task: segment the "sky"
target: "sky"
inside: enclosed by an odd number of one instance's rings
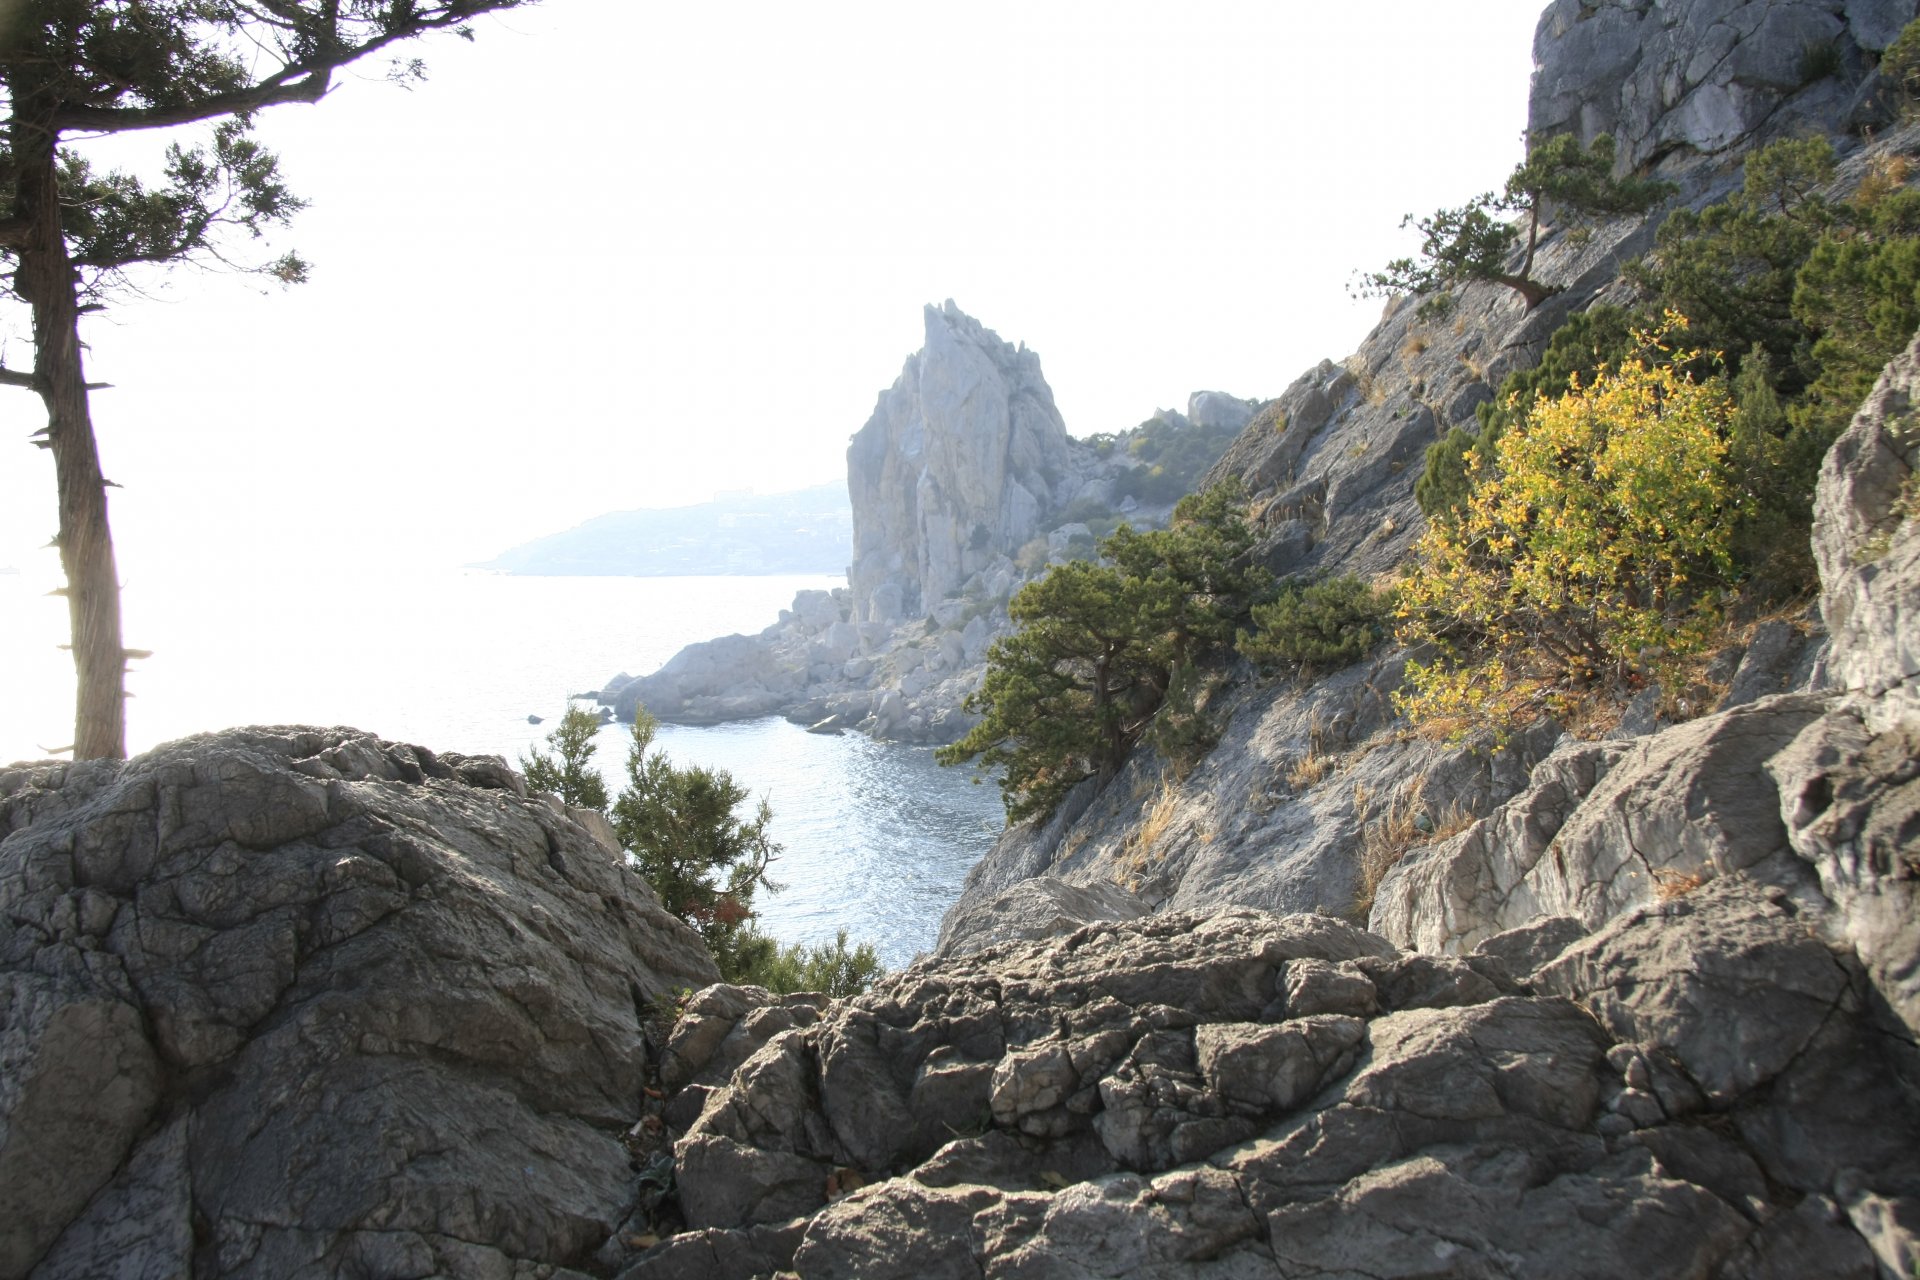
[[[1036,350],[1071,433],[1124,429],[1204,388],[1268,398],[1319,359],[1353,351],[1380,308],[1345,296],[1349,277],[1411,247],[1399,219],[1495,185],[1518,157],[1538,0],[1259,2],[776,3],[550,0],[478,22],[476,41],[421,41],[430,80],[401,90],[376,65],[347,76],[325,102],[264,112],[260,127],[308,207],[279,241],[315,264],[311,283],[288,289],[196,267],[159,274],[86,327],[94,408],[123,568],[207,585],[248,566],[393,557],[458,565],[606,511],[703,501],[722,488],[777,491],[844,477],[844,447],[921,339],[922,306],[949,298],[1005,338]],[[28,392],[0,396],[0,568],[53,573],[51,459],[22,443],[41,417]],[[82,145],[96,164],[149,165],[164,134]],[[0,352],[15,367],[32,358],[17,321]]]

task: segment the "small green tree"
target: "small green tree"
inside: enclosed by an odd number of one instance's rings
[[[601,726],[600,718],[585,709],[570,706],[556,727],[545,736],[551,753],[536,751],[521,757],[520,764],[528,785],[533,790],[551,792],[568,805],[605,812],[609,799],[604,781],[592,763],[597,748],[594,740]]]
[[[1611,136],[1601,135],[1585,148],[1571,135],[1558,135],[1533,144],[1526,159],[1515,167],[1500,192],[1486,192],[1462,206],[1419,217],[1410,213],[1401,223],[1419,230],[1423,240],[1416,256],[1393,260],[1383,271],[1362,274],[1354,292],[1364,297],[1427,293],[1475,281],[1498,283],[1519,293],[1529,311],[1558,290],[1534,278],[1533,267],[1543,224],[1551,210],[1571,222],[1647,210],[1672,192],[1667,183],[1614,175],[1615,147]]]
[[[1302,671],[1343,667],[1362,658],[1387,637],[1392,604],[1390,595],[1376,590],[1366,581],[1348,574],[1315,582],[1288,582],[1271,601],[1255,605],[1251,612],[1254,631],[1240,630],[1236,647],[1243,656],[1264,667],[1288,667]]]
[[[1019,629],[992,645],[983,684],[966,705],[984,716],[969,734],[935,754],[943,765],[978,759],[984,767],[1003,766],[1001,785],[1010,821],[1050,812],[1072,788],[1089,777],[1111,777],[1157,714],[1169,717],[1160,741],[1185,762],[1212,737],[1195,706],[1203,683],[1194,678],[1190,667],[1232,641],[1234,625],[1270,584],[1270,574],[1250,560],[1253,537],[1232,487],[1183,498],[1166,529],[1141,533],[1123,525],[1100,545],[1102,560],[1063,563],[1021,589],[1008,608]]]
[[[1674,310],[1688,317],[1692,341],[1705,350],[1723,352],[1736,363],[1756,345],[1767,351],[1778,392],[1796,396],[1804,382],[1801,358],[1812,336],[1806,324],[1794,314],[1795,278],[1817,242],[1843,212],[1819,193],[1834,174],[1835,153],[1823,138],[1781,140],[1751,154],[1745,162],[1743,187],[1726,201],[1702,210],[1677,209],[1660,224],[1653,254],[1628,268],[1627,276],[1645,292],[1656,309]]]
[[[659,722],[643,708],[636,708],[624,786],[608,814],[616,835],[668,910],[699,930],[729,981],[740,969],[737,945],[753,917],[752,902],[757,890],[778,891],[766,874],[781,849],[768,833],[773,813],[763,797],[752,819],[743,821],[737,810],[749,795],[726,771],[697,766],[677,767],[653,745]]]
[[[127,659],[144,655],[123,645],[117,572],[101,461],[92,423],[81,323],[153,268],[184,262],[230,267],[248,254],[242,247],[289,220],[303,205],[281,181],[276,158],[249,135],[256,113],[281,104],[319,102],[345,66],[438,30],[470,36],[472,20],[531,0],[8,0],[0,5],[0,112],[6,116],[0,154],[0,296],[24,304],[31,335],[32,368],[0,367],[0,384],[33,391],[45,406],[46,424],[33,441],[53,454],[59,525],[56,541],[66,582],[76,679],[74,759],[125,757],[124,670]],[[151,167],[158,180],[95,169],[76,148],[130,135],[205,126],[201,143],[171,142]],[[306,265],[291,253],[244,267],[291,284],[305,277]],[[396,61],[395,79],[418,80],[420,62]]]

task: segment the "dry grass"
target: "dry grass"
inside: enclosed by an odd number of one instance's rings
[[[1687,896],[1707,883],[1708,876],[1699,871],[1683,873],[1666,868],[1653,871],[1653,877],[1656,883],[1655,894],[1660,901],[1670,901]]]
[[[1297,793],[1303,793],[1326,779],[1334,770],[1337,762],[1335,754],[1329,750],[1329,731],[1317,712],[1310,715],[1307,728],[1308,744],[1307,751],[1292,764],[1286,775],[1287,784]]]
[[[1357,857],[1360,876],[1350,917],[1363,924],[1369,916],[1380,884],[1391,870],[1410,850],[1444,841],[1466,829],[1477,819],[1455,800],[1435,815],[1424,798],[1428,779],[1424,773],[1403,786],[1376,817],[1370,813],[1370,795],[1366,788],[1356,783],[1354,794],[1356,821],[1362,835]]]
[[[1353,378],[1357,392],[1363,402],[1377,406],[1385,401],[1385,389],[1373,371],[1369,369],[1360,357],[1356,355],[1348,360],[1345,366]]]
[[[1895,152],[1887,152],[1872,158],[1868,163],[1867,170],[1853,196],[1854,201],[1863,207],[1870,207],[1904,188],[1913,177],[1914,165],[1908,156]]]
[[[1401,350],[1401,356],[1404,361],[1409,361],[1423,354],[1431,345],[1429,339],[1423,334],[1417,332],[1410,335],[1403,344]]]
[[[1179,791],[1172,782],[1166,781],[1152,800],[1143,807],[1141,820],[1128,835],[1118,855],[1115,880],[1132,892],[1138,891],[1149,862],[1164,859],[1164,853],[1156,853],[1156,849],[1171,827],[1178,807]]]

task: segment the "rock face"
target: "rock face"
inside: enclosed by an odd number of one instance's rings
[[[1330,677],[1262,679],[1246,664],[1222,663],[1208,710],[1221,734],[1213,754],[1179,779],[1143,750],[1101,794],[1079,797],[1070,820],[1009,829],[977,870],[943,930],[943,946],[965,948],[984,907],[1030,875],[1084,888],[1117,883],[1160,909],[1366,910],[1374,867],[1448,832],[1455,853],[1510,825],[1499,856],[1467,855],[1446,880],[1390,885],[1388,911],[1410,906],[1423,923],[1376,921],[1401,944],[1465,949],[1539,911],[1576,913],[1592,927],[1638,898],[1622,884],[1602,892],[1581,868],[1561,878],[1548,845],[1620,750],[1579,748],[1543,767],[1558,735],[1542,729],[1498,750],[1485,738],[1463,753],[1412,736],[1390,707],[1403,655],[1385,654]],[[1529,312],[1513,292],[1493,284],[1458,288],[1444,318],[1393,303],[1353,357],[1312,367],[1253,418],[1204,482],[1238,480],[1248,493],[1262,561],[1277,575],[1396,574],[1426,524],[1413,494],[1426,448],[1455,427],[1477,429],[1476,412],[1510,373],[1532,366],[1568,316],[1598,302],[1632,303],[1620,267],[1651,248],[1662,211],[1603,223],[1577,237],[1548,222],[1535,274],[1562,290]],[[1615,128],[1630,105],[1664,128],[1693,117],[1700,84],[1747,85],[1751,68],[1779,60],[1783,32],[1818,29],[1839,42],[1837,75],[1798,95],[1769,91],[1772,107],[1749,130],[1711,150],[1668,149],[1677,202],[1701,206],[1736,186],[1744,150],[1773,131],[1806,125],[1831,133],[1842,158],[1832,197],[1846,198],[1874,161],[1913,148],[1920,136],[1910,124],[1866,148],[1851,134],[1853,94],[1870,80],[1865,59],[1915,14],[1913,2],[1608,3],[1551,5],[1542,21],[1531,131]],[[1669,794],[1660,821],[1699,837],[1673,866],[1646,867],[1611,843],[1652,774],[1611,798],[1615,819],[1585,818],[1574,830],[1619,871],[1637,867],[1642,892],[1760,854],[1730,851],[1744,831],[1691,827],[1695,803],[1725,815],[1751,807],[1768,851],[1787,847],[1761,764],[1823,709],[1732,713],[1827,682],[1910,688],[1918,602],[1894,589],[1913,544],[1898,541],[1895,508],[1914,459],[1902,388],[1892,390],[1879,418],[1891,424],[1835,450],[1831,483],[1872,491],[1865,524],[1822,538],[1864,548],[1863,565],[1825,605],[1836,643],[1822,673],[1820,619],[1768,622],[1726,660],[1724,697],[1681,696],[1683,717],[1726,713],[1716,757],[1742,762]],[[1627,737],[1667,729],[1650,698],[1621,727]],[[1566,103],[1595,103],[1592,121],[1559,114]],[[1675,740],[1661,750],[1687,761],[1695,744]],[[1873,676],[1834,664],[1872,661]],[[1415,858],[1438,876],[1437,852]],[[1844,629],[1857,600],[1862,625]]]
[[[1535,135],[1576,132],[1586,141],[1603,132],[1615,136],[1623,168],[1640,168],[1671,157],[1681,164],[1712,158],[1798,130],[1830,130],[1836,123],[1875,125],[1890,117],[1872,69],[1878,55],[1916,14],[1913,0],[1705,0],[1677,4],[1630,0],[1553,0],[1536,32],[1529,128]]]
[[[949,302],[925,309],[925,340],[848,447],[848,486],[854,510],[854,545],[849,577],[856,621],[892,623],[919,617],[999,556],[1010,555],[1046,527],[1041,520],[1066,502],[1091,471],[1091,458],[1068,437],[1035,353],[1004,342]]]
[[[1092,925],[1052,942],[1011,944],[909,970],[808,1026],[771,1036],[705,1104],[677,1145],[680,1199],[695,1230],[643,1255],[622,1279],[794,1273],[801,1277],[1563,1276],[1816,1274],[1865,1280],[1909,1265],[1920,1201],[1920,1110],[1889,1069],[1854,963],[1810,934],[1790,897],[1733,877],[1681,903],[1617,920],[1520,985],[1500,961],[1413,957],[1326,917],[1231,912]]]
[[[638,1118],[650,1058],[641,1021],[650,1001],[717,976],[703,947],[595,835],[492,758],[462,759],[339,729],[254,729],[184,740],[134,759],[0,771],[0,1188],[0,1276],[45,1279],[109,1276],[558,1275],[585,1264],[632,1208],[635,1191],[621,1134]]]

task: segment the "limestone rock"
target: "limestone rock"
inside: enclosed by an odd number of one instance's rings
[[[637,1120],[649,1056],[641,1016],[647,1001],[716,976],[702,946],[587,830],[539,799],[527,799],[468,760],[340,729],[270,728],[183,739],[130,761],[34,766],[0,775],[0,1178],[9,1206],[0,1219],[0,1276],[284,1276],[362,1273],[488,1277],[584,1262],[629,1211],[634,1192],[620,1135]]]
[[[1824,459],[1816,495],[1813,548],[1822,579],[1821,611],[1833,638],[1827,667],[1830,683],[1859,695],[1866,719],[1877,730],[1920,715],[1920,479],[1920,422],[1913,405],[1920,392],[1920,343],[1919,339],[1887,366],[1865,404]]]
[[[1540,995],[1500,989],[1465,960],[1409,956],[1323,916],[1153,916],[922,963],[769,1044],[719,1092],[679,1147],[681,1198],[700,1231],[662,1248],[700,1264],[792,1213],[803,1216],[790,1266],[797,1277],[1269,1277],[1277,1275],[1788,1275],[1816,1250],[1837,1275],[1873,1275],[1873,1259],[1897,1267],[1915,1247],[1920,1108],[1886,1069],[1887,1044],[1856,994],[1855,970],[1809,931],[1789,896],[1734,874],[1656,913],[1629,914],[1578,943],[1540,972]],[[1354,1012],[1291,1016],[1314,999],[1341,1000]]]
[[[1011,553],[1044,529],[1041,518],[1059,506],[1092,457],[1069,439],[1034,352],[1008,345],[949,302],[925,310],[925,340],[848,447],[848,474],[854,513],[854,557],[849,579],[856,621],[919,618],[997,556]]]
[[[1043,876],[1019,881],[1001,895],[987,900],[969,899],[949,913],[943,923],[939,949],[942,954],[965,954],[1005,941],[1041,939],[1070,933],[1084,925],[1100,921],[1128,920],[1147,913],[1148,904],[1119,886],[1110,884],[1071,885],[1057,879]]]
[[[1464,951],[1492,935],[1545,916],[1570,914],[1592,928],[1673,888],[1777,859],[1789,848],[1773,785],[1762,769],[1764,762],[1828,709],[1827,698],[1787,694],[1738,707],[1635,740],[1630,746],[1578,744],[1553,755],[1536,770],[1531,791],[1451,840],[1414,853],[1389,872],[1376,897],[1371,924],[1394,941],[1427,950]]]
[[[1617,138],[1622,168],[1638,168],[1676,153],[1688,159],[1717,156],[1799,129],[1835,130],[1847,120],[1856,89],[1867,79],[1876,56],[1915,14],[1912,0],[1753,0],[1747,3],[1695,0],[1690,3],[1648,5],[1642,0],[1553,0],[1540,20],[1534,43],[1535,70],[1528,131],[1537,137],[1572,130],[1586,140],[1605,132]],[[1827,51],[1818,61],[1810,51]]]

